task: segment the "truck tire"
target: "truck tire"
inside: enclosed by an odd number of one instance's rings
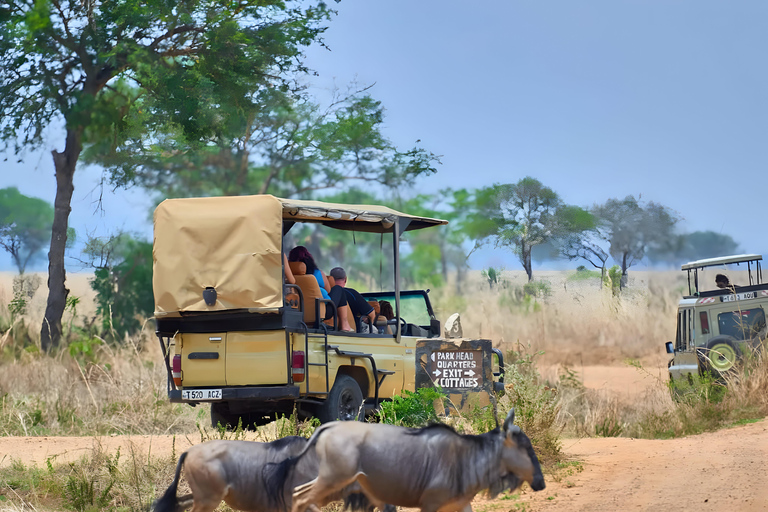
[[[736,368],[741,360],[741,351],[735,339],[729,336],[718,336],[711,339],[707,345],[706,350],[702,351],[702,358],[703,368],[710,371],[715,378],[727,375]]]
[[[338,420],[349,421],[362,420],[364,415],[362,391],[356,380],[348,375],[338,375],[335,382],[326,399],[319,407],[317,411],[317,417],[321,423],[325,423]]]

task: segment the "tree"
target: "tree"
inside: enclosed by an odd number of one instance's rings
[[[560,215],[570,224],[570,228],[555,242],[559,254],[571,260],[582,259],[586,261],[596,268],[601,270],[601,277],[605,279],[606,266],[609,255],[603,246],[605,242],[601,239],[596,217],[590,212],[577,207],[570,207]]]
[[[671,237],[669,244],[661,247],[652,247],[648,252],[649,259],[655,263],[677,264],[707,258],[732,255],[738,252],[738,244],[731,236],[711,231],[698,231]]]
[[[152,272],[153,268],[152,243],[134,239],[125,233],[105,239],[90,239],[83,253],[90,257],[91,263],[95,268],[94,275],[91,286],[96,293],[97,313],[101,320],[101,335],[120,338],[128,334],[133,334],[142,328],[141,319],[151,316],[154,310],[154,299],[152,285]]]
[[[0,12],[0,137],[18,153],[24,148],[40,147],[46,126],[62,124],[65,135],[64,149],[52,151],[57,183],[49,258],[49,293],[40,339],[45,350],[59,341],[67,294],[64,258],[75,168],[84,145],[104,140],[106,135],[119,132],[126,118],[139,113],[145,116],[144,132],[168,132],[159,128],[170,125],[189,142],[200,141],[253,111],[260,91],[271,89],[289,90],[295,73],[305,71],[299,60],[304,46],[319,38],[330,13],[322,1],[304,8],[279,0],[244,0],[233,3],[203,2],[199,0],[172,2],[149,0],[141,4],[111,0],[8,0]]]
[[[654,202],[642,203],[631,195],[621,200],[612,198],[602,205],[596,205],[591,212],[598,218],[598,229],[603,239],[609,242],[610,246],[609,252],[621,267],[621,287],[626,286],[628,268],[643,258],[649,248],[665,246],[673,236],[672,232],[678,219],[669,208]]]
[[[553,241],[565,236],[575,230],[583,230],[582,225],[589,216],[581,208],[564,204],[558,194],[535,178],[526,177],[514,184],[494,185],[493,190],[492,210],[497,210],[499,214],[488,212],[497,228],[493,235],[497,246],[512,246],[525,270],[529,281],[533,281],[532,262],[532,251],[533,247]]]
[[[43,249],[50,239],[53,216],[53,207],[44,200],[23,195],[14,187],[0,189],[0,246],[10,254],[20,274],[24,274],[26,266],[42,255]]]
[[[139,112],[127,121],[138,127],[124,127],[116,136],[126,136],[124,143],[116,145],[107,140],[87,155],[91,161],[109,166],[116,184],[136,184],[170,197],[258,194],[270,193],[284,197],[308,197],[318,191],[336,188],[343,183],[367,181],[391,188],[411,186],[418,175],[435,173],[436,156],[418,147],[402,152],[383,135],[384,108],[364,91],[354,91],[342,96],[338,94],[327,108],[323,109],[306,96],[277,90],[261,93],[259,106],[238,122],[211,133],[206,145],[191,145],[174,133],[172,125],[163,138],[140,129],[145,121]]]

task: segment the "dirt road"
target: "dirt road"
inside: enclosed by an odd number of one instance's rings
[[[540,493],[525,493],[532,509],[550,512],[561,511],[711,511],[768,511],[768,420],[756,423],[712,433],[672,440],[646,440],[622,438],[596,438],[564,443],[565,451],[571,456],[584,462],[584,470],[559,482],[550,482],[547,489]]]
[[[598,438],[564,441],[565,452],[575,460],[583,461],[583,471],[561,478],[559,482],[549,480],[547,490],[537,493],[526,490],[521,498],[526,510],[551,512],[562,511],[725,511],[768,511],[768,420],[756,423],[708,434],[673,440],[636,440],[625,438]],[[0,438],[0,465],[7,465],[14,458],[43,465],[50,456],[57,462],[75,460],[99,445],[110,453],[120,446],[124,457],[132,452],[138,457],[170,455],[174,440],[167,436],[118,436],[101,438]],[[474,510],[487,512],[512,510],[519,502],[500,499],[489,501],[479,497]],[[176,454],[199,441],[199,436],[175,437]]]

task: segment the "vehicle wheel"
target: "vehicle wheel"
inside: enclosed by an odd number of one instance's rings
[[[741,358],[741,352],[734,340],[729,337],[727,338],[715,338],[710,341],[707,346],[707,350],[704,354],[705,367],[711,370],[716,375],[725,375],[734,369],[738,364]]]
[[[320,406],[317,412],[317,416],[321,423],[325,423],[337,420],[350,421],[360,420],[364,417],[362,392],[356,380],[348,375],[338,375],[334,384],[326,400]]]

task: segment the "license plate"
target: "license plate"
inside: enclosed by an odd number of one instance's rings
[[[733,302],[741,300],[752,299],[757,297],[757,292],[746,292],[724,296],[721,298],[722,302]]]
[[[182,391],[182,400],[222,400],[222,389],[186,389]]]

